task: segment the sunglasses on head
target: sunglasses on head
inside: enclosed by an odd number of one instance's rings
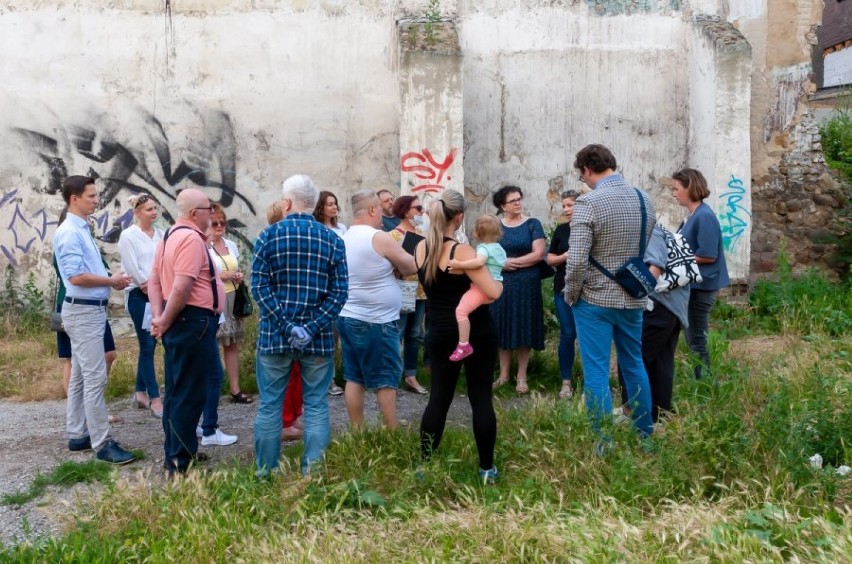
[[[224,221],[214,220],[209,224],[213,227],[224,227],[226,226],[226,222]]]
[[[152,198],[148,194],[144,194],[140,196],[139,197],[134,207],[134,209],[135,209],[151,200]]]

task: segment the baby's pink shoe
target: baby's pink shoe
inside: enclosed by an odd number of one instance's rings
[[[450,356],[449,359],[454,362],[457,362],[471,355],[474,351],[472,346],[468,343],[462,344],[460,343],[453,352]]]

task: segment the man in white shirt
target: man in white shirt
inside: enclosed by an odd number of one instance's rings
[[[343,237],[349,269],[349,289],[348,298],[338,318],[338,329],[342,345],[346,403],[352,427],[359,427],[363,424],[364,389],[376,389],[379,408],[387,428],[397,427],[395,404],[396,394],[402,370],[397,323],[401,306],[401,294],[395,273],[405,276],[416,272],[415,262],[389,234],[381,230],[382,214],[379,196],[368,190],[360,190],[351,197],[352,225]]]

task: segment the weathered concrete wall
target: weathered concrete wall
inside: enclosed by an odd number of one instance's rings
[[[699,17],[694,20],[691,34],[689,64],[690,105],[689,118],[688,163],[704,173],[712,193],[706,202],[716,211],[720,222],[729,273],[732,279],[744,281],[748,279],[751,248],[750,237],[752,227],[751,206],[751,167],[749,146],[751,49],[744,37],[730,24],[714,18],[708,19]]]
[[[55,192],[63,175],[91,171],[102,178],[104,208],[98,212],[98,232],[107,235],[115,221],[128,222],[123,199],[135,190],[150,190],[170,213],[177,189],[199,185],[227,207],[232,229],[248,242],[265,223],[264,210],[278,195],[281,180],[288,174],[306,172],[344,201],[358,188],[400,187],[408,141],[402,121],[421,119],[401,113],[398,20],[423,15],[427,0],[236,1],[232,0],[113,0],[107,4],[95,1],[7,0],[0,10],[0,152],[0,211],[2,259],[47,273],[52,222],[63,205]],[[769,20],[765,1],[597,0],[462,0],[442,2],[442,12],[456,22],[461,50],[463,130],[458,152],[463,156],[464,187],[475,211],[494,211],[487,201],[493,189],[511,181],[525,188],[527,211],[549,224],[558,214],[557,196],[561,189],[578,186],[572,164],[574,152],[589,142],[611,145],[627,178],[652,192],[664,222],[675,226],[684,215],[671,198],[666,179],[678,168],[690,165],[690,114],[703,111],[700,92],[690,88],[690,16],[711,11],[735,23],[748,38],[764,37],[754,56],[766,61]],[[765,85],[752,92],[751,132],[762,138],[773,92]],[[802,40],[752,72],[766,84],[766,69],[797,65]],[[439,168],[460,138],[456,127],[445,146],[428,148]],[[761,175],[780,161],[751,146]]]
[[[423,204],[428,204],[433,197],[447,188],[464,193],[464,170],[463,137],[464,124],[463,105],[462,54],[455,26],[450,22],[435,22],[403,21],[398,28],[401,56],[399,69],[400,81],[400,184],[402,193],[417,195]]]
[[[795,265],[824,267],[833,247],[826,242],[845,197],[844,188],[832,177],[824,163],[818,130],[808,98],[815,88],[811,72],[811,51],[817,42],[816,29],[821,21],[823,2],[819,0],[730,0],[718,13],[739,29],[751,44],[753,53],[751,111],[752,191],[754,229],[752,233],[751,277],[774,271],[779,250],[784,246]]]

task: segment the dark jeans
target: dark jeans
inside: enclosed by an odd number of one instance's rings
[[[575,346],[577,335],[573,313],[570,305],[564,299],[562,293],[556,293],[554,297],[554,301],[560,326],[560,338],[558,348],[558,357],[561,375],[563,381],[570,381],[572,377],[572,373],[575,355]]]
[[[156,378],[154,360],[156,341],[147,329],[142,328],[145,309],[149,299],[139,288],[135,288],[128,293],[127,309],[132,319],[139,345],[139,351],[137,363],[136,382],[135,391],[140,392],[146,392],[149,399],[158,398],[160,394]]]
[[[496,439],[496,419],[492,399],[492,382],[497,356],[497,344],[496,333],[488,339],[470,339],[475,352],[460,362],[453,362],[448,359],[458,343],[457,331],[432,332],[430,344],[431,349],[432,385],[427,406],[422,417],[420,434],[421,452],[423,459],[428,459],[439,446],[444,430],[448,411],[452,403],[461,368],[464,364],[469,399],[472,411],[472,424],[479,457],[480,469],[488,470],[494,466],[494,450]]]
[[[689,326],[685,331],[685,338],[691,350],[700,357],[701,363],[694,368],[695,379],[701,379],[703,371],[710,373],[710,357],[707,345],[707,336],[709,329],[709,321],[710,313],[717,297],[718,290],[710,291],[698,290],[693,288],[690,292],[688,311],[688,318]]]
[[[398,323],[401,343],[403,351],[403,377],[416,376],[420,350],[423,343],[424,335],[424,322],[426,306],[426,300],[415,300],[415,311],[410,313],[400,313],[400,317]]]
[[[680,332],[681,324],[677,316],[664,306],[655,302],[653,311],[645,311],[643,315],[642,338],[642,359],[648,375],[652,401],[652,419],[655,424],[658,420],[660,411],[672,411],[672,403],[673,383],[675,368],[675,353]],[[622,404],[626,404],[628,400],[626,389],[619,365],[618,372]]]
[[[218,326],[218,316],[207,310],[187,305],[162,338],[165,355],[165,392],[163,417],[165,464],[169,472],[185,472],[197,451],[198,443],[195,430],[207,396],[210,367],[220,362],[216,337]]]
[[[203,436],[208,436],[213,435],[218,427],[218,405],[222,393],[221,389],[224,378],[224,369],[218,351],[218,342],[217,340],[216,358],[212,360],[208,372],[206,401],[203,410],[202,424]]]

